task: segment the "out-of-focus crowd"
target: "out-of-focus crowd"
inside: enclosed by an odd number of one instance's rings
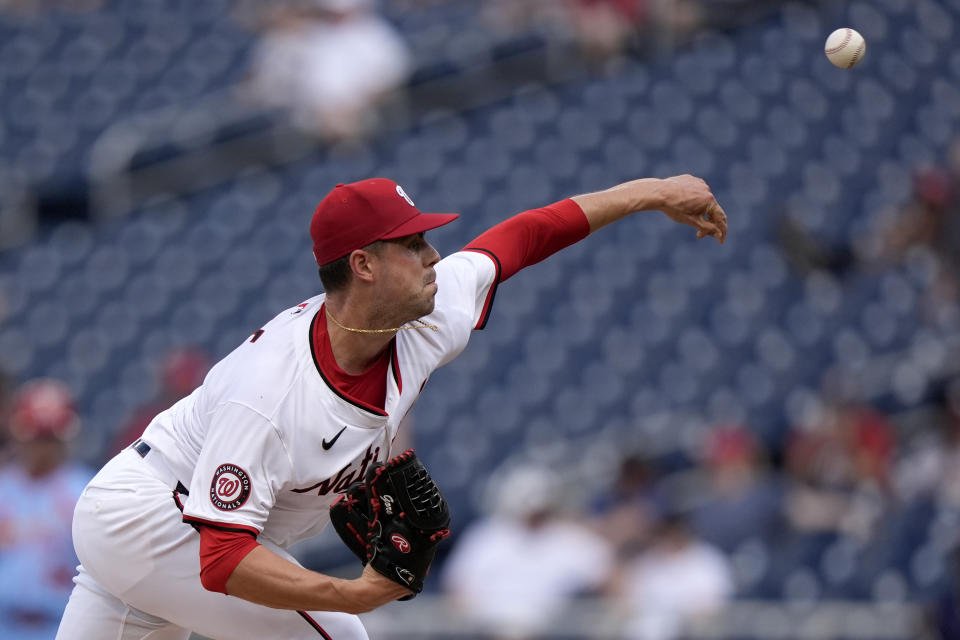
[[[796,268],[804,272],[820,270],[841,280],[865,272],[874,272],[908,261],[926,264],[931,276],[922,305],[925,318],[933,322],[947,320],[946,313],[954,320],[960,312],[960,187],[960,137],[955,137],[947,150],[945,163],[917,166],[911,177],[911,195],[905,203],[893,203],[876,214],[871,230],[855,240],[840,241],[818,238],[806,232],[803,225],[804,210],[787,205],[781,218],[779,233],[782,250]]]
[[[6,640],[53,640],[71,589],[77,563],[72,541],[71,526],[75,503],[95,470],[71,457],[71,443],[83,435],[83,425],[72,390],[54,378],[36,378],[19,385],[0,371],[0,495],[5,496],[0,505],[0,630]],[[168,407],[200,384],[209,366],[207,356],[197,349],[177,349],[166,356],[158,367],[158,396],[132,414],[125,425],[117,425],[114,440],[103,454],[103,462],[136,439],[156,413]]]
[[[405,38],[379,10],[382,6],[387,14],[420,11],[433,5],[450,4],[452,0],[393,0],[377,4],[374,0],[296,0],[275,3],[241,2],[236,14],[262,35],[251,68],[247,97],[262,104],[290,109],[301,127],[325,139],[340,141],[354,139],[375,130],[381,106],[396,106],[401,90],[412,74],[415,62]],[[726,28],[745,23],[780,3],[760,0],[482,0],[473,2],[478,16],[474,29],[490,31],[495,38],[535,31],[554,41],[573,43],[587,63],[597,70],[616,65],[625,55],[648,55],[681,45],[693,34],[704,28]],[[462,39],[469,40],[472,33],[465,32]]]
[[[70,532],[75,501],[90,476],[88,470],[70,461],[67,452],[67,444],[79,430],[79,418],[74,409],[70,391],[57,381],[50,379],[32,380],[11,393],[9,380],[3,378],[0,382],[0,423],[4,440],[3,461],[0,465],[0,492],[5,497],[0,504],[0,624],[4,637],[20,640],[48,640],[53,637],[69,591],[76,564]]]
[[[922,574],[916,556],[933,513],[960,515],[960,380],[945,387],[942,402],[917,431],[906,435],[901,425],[870,406],[847,401],[824,404],[810,422],[795,426],[779,452],[763,444],[746,425],[718,425],[707,434],[696,453],[649,460],[642,452],[624,457],[608,485],[586,502],[571,499],[569,480],[549,469],[524,468],[511,473],[498,486],[487,515],[473,522],[456,541],[443,567],[442,586],[471,620],[488,626],[497,638],[538,638],[561,609],[583,595],[602,599],[620,616],[626,638],[661,639],[680,637],[684,625],[716,615],[731,599],[912,601],[927,610],[932,637],[957,638],[958,584],[949,568],[943,568],[935,589],[916,594],[897,571],[905,565]],[[960,536],[954,535],[941,542],[954,548]]]
[[[451,0],[239,0],[232,5],[232,14],[260,39],[253,57],[245,96],[256,104],[290,109],[299,127],[326,140],[348,140],[364,136],[377,127],[380,107],[396,99],[415,68],[408,41],[388,17],[404,12],[417,12],[436,5],[455,3]],[[478,19],[472,27],[500,36],[535,31],[553,40],[572,43],[595,69],[615,64],[624,55],[643,55],[680,45],[701,28],[726,28],[747,22],[780,3],[767,0],[470,0]],[[62,2],[58,0],[1,0],[0,10],[23,15],[34,15],[55,9],[79,12],[97,11],[110,3],[105,0]],[[471,32],[461,35],[469,41]]]

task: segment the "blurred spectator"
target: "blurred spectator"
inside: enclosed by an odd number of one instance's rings
[[[497,32],[514,34],[532,31],[558,35],[570,33],[570,22],[567,1],[547,0],[486,0],[483,7],[484,18]]]
[[[107,454],[107,460],[129,445],[142,435],[143,431],[158,413],[167,409],[179,400],[193,392],[203,381],[210,366],[210,360],[206,353],[196,348],[180,348],[172,351],[161,361],[159,380],[160,391],[156,398],[133,412],[131,416],[116,436]]]
[[[10,416],[9,429],[15,458],[0,471],[0,492],[5,497],[0,506],[0,626],[5,640],[49,640],[54,637],[72,587],[71,581],[77,564],[71,537],[71,524],[75,502],[92,475],[90,471],[68,460],[68,442],[77,434],[79,423],[71,393],[59,381],[40,379],[25,384],[15,395]]]
[[[931,289],[931,302],[957,301],[960,293],[960,192],[960,138],[952,144],[950,162],[944,167],[926,167],[916,170],[913,176],[913,187],[911,200],[887,217],[891,219],[882,231],[880,240],[879,257],[888,261],[898,261],[914,247],[926,248],[937,258],[937,277]]]
[[[898,495],[905,501],[930,500],[940,507],[960,511],[960,377],[947,383],[942,394],[939,416],[924,421],[925,425],[932,427],[919,433],[914,437],[909,449],[897,463],[895,482]]]
[[[564,494],[558,477],[549,471],[526,468],[508,474],[496,491],[495,513],[474,521],[457,540],[444,566],[442,578],[444,588],[467,617],[486,626],[499,638],[534,638],[571,598],[599,590],[610,573],[613,552],[607,543],[573,518],[564,515]]]
[[[782,482],[768,471],[763,450],[756,438],[745,428],[738,425],[719,428],[713,431],[708,439],[704,460],[705,466],[688,488],[689,494],[685,501],[691,508],[691,521],[694,528],[703,539],[728,553],[735,551],[738,546],[751,539],[773,540],[781,529],[783,491]]]
[[[622,605],[627,616],[626,637],[647,640],[664,640],[681,637],[685,623],[706,618],[717,613],[734,594],[734,585],[732,571],[723,553],[696,537],[685,517],[672,513],[659,525],[649,549],[621,568],[613,592]]]
[[[489,0],[486,14],[490,21],[502,31],[545,31],[557,38],[571,38],[588,62],[598,65],[614,63],[626,54],[646,55],[682,41],[699,26],[701,13],[698,0],[676,0],[666,3],[649,0]]]
[[[659,516],[659,510],[653,484],[655,471],[652,465],[639,456],[626,456],[621,462],[611,486],[595,498],[590,506],[590,515],[596,530],[610,541],[619,556],[633,555],[643,547]]]
[[[892,496],[892,473],[896,442],[892,426],[886,417],[871,407],[845,402],[827,406],[815,423],[793,433],[788,445],[787,458],[790,481],[786,503],[788,519],[793,528],[800,532],[842,532],[861,540],[870,539]]]
[[[265,33],[254,56],[250,91],[254,100],[271,107],[290,108],[297,125],[322,137],[339,140],[355,138],[371,131],[376,125],[378,108],[385,99],[402,87],[411,72],[411,57],[406,44],[392,26],[375,13],[372,0],[305,0],[298,3],[288,3],[269,17]]]
[[[588,60],[599,61],[624,53],[650,17],[649,13],[651,9],[647,0],[573,0],[570,4],[577,39],[584,54]]]
[[[533,31],[546,32],[556,38],[571,38],[588,62],[600,65],[614,63],[626,55],[646,55],[671,52],[689,42],[692,36],[704,28],[730,29],[757,21],[776,10],[781,2],[764,0],[487,0],[486,14],[488,21],[502,32]]]
[[[935,259],[936,273],[926,301],[934,313],[947,304],[960,303],[960,137],[951,144],[946,165],[919,167],[913,172],[911,195],[906,202],[879,213],[875,231],[854,243],[825,241],[808,232],[801,223],[803,212],[786,210],[780,219],[779,240],[785,254],[802,271],[821,269],[842,277],[854,269],[872,270],[901,262],[911,252],[927,252]]]
[[[11,397],[13,389],[13,383],[12,379],[6,371],[0,368],[0,466],[6,461],[7,457],[10,453],[8,449],[9,441],[9,425],[8,427],[10,409]]]

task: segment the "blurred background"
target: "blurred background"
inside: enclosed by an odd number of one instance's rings
[[[4,0],[0,2],[0,470],[0,624],[3,638],[53,638],[75,565],[68,526],[76,496],[97,467],[137,437],[151,417],[199,384],[208,368],[275,314],[320,291],[306,230],[314,207],[334,184],[378,175],[393,178],[426,210],[462,212],[459,223],[430,232],[433,244],[445,255],[512,213],[637,177],[691,173],[707,179],[730,218],[726,245],[700,241],[654,212],[626,220],[522,273],[500,288],[491,321],[459,359],[433,376],[405,431],[453,504],[453,537],[441,550],[423,595],[364,616],[372,638],[473,639],[871,639],[960,638],[960,0],[307,0]],[[295,549],[305,565],[337,575],[356,576],[359,568],[332,533]],[[822,52],[827,34],[848,25],[866,36],[867,57],[852,71],[832,67]]]

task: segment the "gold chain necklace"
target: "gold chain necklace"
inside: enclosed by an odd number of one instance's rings
[[[348,327],[342,324],[329,312],[328,308],[324,307],[326,315],[336,326],[346,331],[364,334],[378,334],[391,333],[403,330],[420,329],[429,329],[435,332],[439,331],[437,326],[419,319],[414,321],[419,325],[405,325],[400,327],[385,329],[359,329]]]

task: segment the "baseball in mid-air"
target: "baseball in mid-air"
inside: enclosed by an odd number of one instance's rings
[[[866,43],[861,34],[852,28],[840,28],[831,33],[825,43],[825,54],[832,64],[840,68],[848,69],[853,67],[863,59],[866,49]]]

